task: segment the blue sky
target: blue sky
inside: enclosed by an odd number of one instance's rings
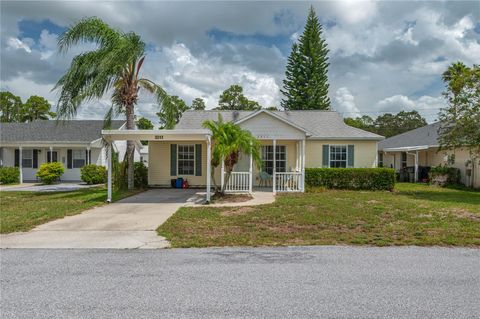
[[[138,2],[82,2],[78,1],[48,2],[1,1],[1,57],[0,86],[26,99],[31,95],[42,95],[54,104],[58,96],[50,90],[65,71],[74,55],[93,48],[88,44],[79,46],[66,55],[58,54],[56,48],[57,37],[71,24],[93,13],[118,29],[139,33],[147,44],[147,57],[145,63],[145,75],[165,87],[170,94],[179,96],[189,103],[196,97],[204,98],[209,109],[217,106],[219,94],[231,84],[241,84],[247,96],[266,106],[279,106],[286,62],[292,44],[302,32],[310,2]],[[327,1],[312,3],[324,28],[324,35],[330,50],[329,82],[332,107],[346,116],[377,115],[387,112],[417,109],[431,122],[435,119],[439,109],[443,106],[441,74],[450,63],[460,60],[469,65],[480,62],[480,9],[477,2],[416,2]],[[103,100],[85,104],[79,111],[78,118],[102,118],[109,101],[107,95]],[[138,115],[154,119],[158,108],[149,94],[143,94],[137,109]]]

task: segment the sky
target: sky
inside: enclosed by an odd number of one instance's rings
[[[280,106],[285,67],[292,44],[303,31],[309,7],[313,6],[323,26],[323,35],[329,47],[329,79],[332,108],[347,117],[366,115],[375,117],[384,113],[417,110],[430,122],[434,121],[440,108],[445,107],[441,74],[452,62],[461,61],[468,65],[480,62],[480,1],[434,1],[424,2],[402,1],[348,1],[296,2],[275,1],[259,2],[114,1],[1,1],[0,3],[0,88],[11,92],[25,100],[31,95],[45,96],[54,106],[59,93],[52,88],[68,67],[74,55],[95,48],[90,44],[81,44],[66,54],[58,54],[57,49],[57,38],[71,25],[83,17],[97,16],[112,26],[125,32],[132,31],[140,35],[147,44],[143,75],[164,87],[170,95],[179,95],[188,105],[196,97],[204,98],[208,109],[216,107],[220,93],[233,84],[240,84],[248,98],[257,101],[265,107]],[[78,111],[77,119],[102,119],[110,104],[109,96],[101,100],[82,105]],[[155,115],[159,107],[148,93],[142,93],[136,111],[137,116],[144,116],[158,122]]]

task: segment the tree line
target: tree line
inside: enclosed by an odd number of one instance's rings
[[[0,94],[0,122],[16,122],[18,123],[31,122],[35,120],[47,120],[56,117],[56,113],[51,111],[51,105],[45,98],[34,95],[29,97],[25,103],[22,102],[21,98],[8,91],[2,91]]]

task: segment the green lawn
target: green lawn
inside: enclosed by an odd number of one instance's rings
[[[158,233],[168,239],[174,247],[242,246],[281,245],[373,245],[377,246],[402,245],[480,246],[480,192],[458,189],[439,188],[416,184],[398,184],[394,192],[364,191],[318,190],[303,194],[292,194],[278,195],[275,203],[253,207],[223,208],[206,207],[196,208],[181,208],[168,221],[158,228]]]
[[[79,213],[87,209],[105,204],[107,193],[106,187],[94,187],[75,191],[61,192],[32,192],[20,191],[16,192],[4,191],[0,192],[0,233],[8,233],[18,231],[28,231],[36,226],[52,220]],[[121,199],[139,192],[140,191],[125,191],[123,192],[114,192],[112,195],[114,201]]]

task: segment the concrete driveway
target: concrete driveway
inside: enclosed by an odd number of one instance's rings
[[[157,235],[155,231],[157,227],[163,223],[180,207],[186,204],[199,199],[195,190],[163,189],[153,189],[125,199],[118,202],[88,210],[81,214],[67,217],[41,225],[29,232],[0,235],[0,248],[115,248],[119,249],[126,248],[161,248],[168,247],[169,243],[164,238]]]

